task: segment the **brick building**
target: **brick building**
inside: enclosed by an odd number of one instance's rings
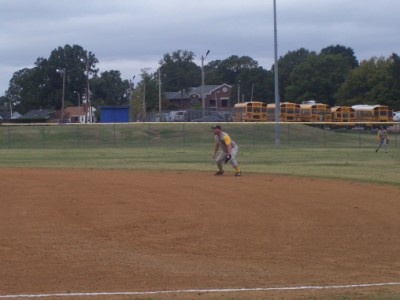
[[[203,87],[199,86],[180,91],[174,92],[164,92],[164,101],[169,104],[171,104],[178,109],[186,110],[191,109],[197,109],[202,108],[202,88]],[[231,100],[231,86],[227,84],[220,85],[204,85],[204,90],[205,108],[208,110],[228,109],[232,107]]]

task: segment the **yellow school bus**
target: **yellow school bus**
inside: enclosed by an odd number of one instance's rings
[[[393,113],[391,109],[387,106],[383,105],[355,105],[351,107],[354,109],[355,113],[355,122],[365,123],[372,122],[392,122],[393,120]]]
[[[281,104],[280,102],[279,119],[280,121],[289,122],[295,122],[300,121],[300,104],[293,103],[289,102],[282,102]],[[267,104],[267,120],[270,121],[275,121],[275,104],[273,103],[269,103],[271,104]]]
[[[248,102],[238,103],[234,105],[232,114],[234,123],[235,122],[241,122],[262,121],[266,121],[267,119],[266,115],[267,113],[267,109],[266,104],[262,102],[252,101],[253,102]]]
[[[281,121],[291,122],[295,122],[300,121],[300,108],[301,110],[300,104],[293,103],[289,102],[284,102],[280,104],[280,117]]]
[[[331,115],[330,106],[326,104],[318,103],[313,102],[315,101],[307,101],[307,102],[300,104],[300,118],[302,122],[330,122],[331,120]]]
[[[274,103],[271,103],[267,104],[267,121],[275,121],[275,105]],[[280,111],[279,113],[279,119],[280,117]]]
[[[346,106],[336,106],[331,108],[331,121],[334,122],[355,122],[355,111],[352,107]]]

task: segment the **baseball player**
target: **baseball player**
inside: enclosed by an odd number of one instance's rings
[[[384,148],[386,154],[387,152],[387,143],[389,142],[388,137],[387,131],[385,130],[384,126],[380,126],[380,129],[378,131],[378,147],[377,147],[376,151],[377,153],[379,149],[383,144]]]
[[[222,163],[224,162],[226,163],[229,161],[232,166],[235,170],[235,176],[241,176],[241,171],[236,160],[236,156],[238,151],[238,145],[230,137],[227,133],[223,132],[220,125],[217,125],[212,127],[215,137],[215,143],[213,157],[217,165],[219,170],[214,174],[217,176],[223,175],[224,172]],[[221,148],[221,152],[218,152],[220,149]]]

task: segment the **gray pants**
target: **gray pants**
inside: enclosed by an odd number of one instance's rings
[[[385,152],[387,152],[387,144],[386,139],[380,139],[380,140],[378,144],[378,148],[377,146],[376,152],[378,152],[379,149],[383,144]]]
[[[220,151],[217,155],[215,160],[220,170],[221,168],[222,170],[222,163],[224,162],[227,155],[227,153]],[[231,149],[231,156],[230,163],[234,168],[237,167],[238,163],[237,164],[236,156],[238,151],[238,147],[236,145],[236,147]]]

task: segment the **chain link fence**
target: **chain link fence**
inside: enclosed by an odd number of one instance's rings
[[[52,125],[48,124],[26,125],[10,125],[4,124],[0,126],[0,149],[38,148],[49,149],[57,149],[103,147],[207,147],[213,143],[213,133],[210,127],[216,123],[176,122],[136,122],[134,123],[86,124]],[[279,135],[275,132],[276,124],[272,122],[252,123],[218,122],[222,125],[222,130],[228,132],[234,140],[238,142],[240,146],[257,147],[277,147],[277,136],[279,136],[279,147],[300,147],[361,148],[374,148],[377,144],[377,129],[372,129],[361,124],[354,126],[335,126],[334,128],[327,124],[314,123],[310,124],[298,123],[279,123]],[[390,141],[389,149],[399,148],[399,123],[386,124]]]

